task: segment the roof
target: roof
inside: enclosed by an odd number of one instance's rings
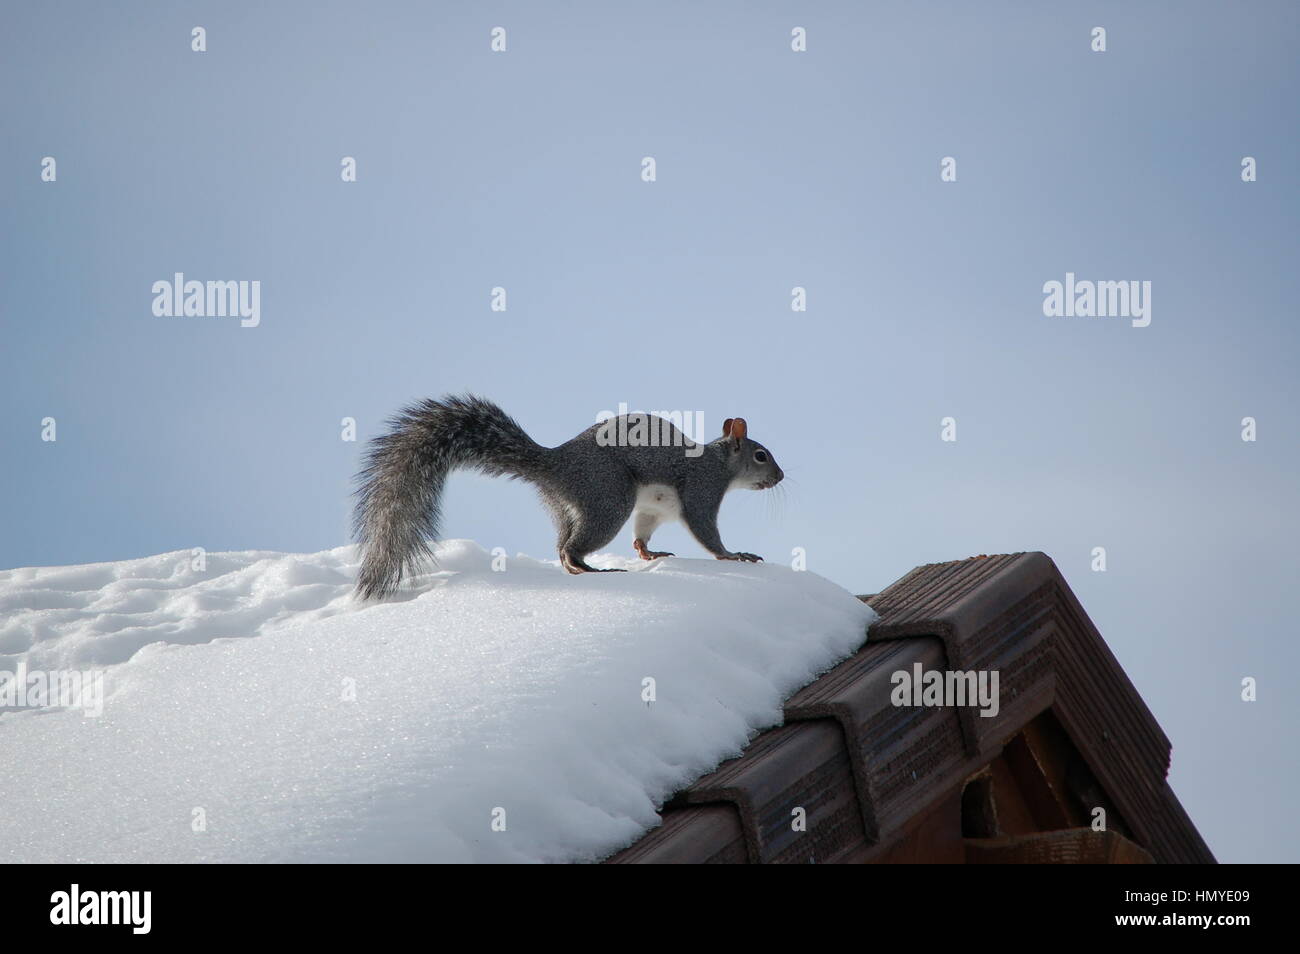
[[[743,752],[674,796],[662,807],[663,824],[611,858],[609,863],[994,861],[1097,861],[1214,862],[1212,855],[1166,782],[1172,746],[1049,557],[1036,552],[982,557],[918,567],[877,595],[863,597],[878,613],[862,649],[785,701],[785,724],[757,735]],[[975,707],[893,705],[893,674],[919,663],[926,670],[998,671],[1001,706],[995,717],[984,717]],[[1093,830],[1100,814],[1105,831]]]

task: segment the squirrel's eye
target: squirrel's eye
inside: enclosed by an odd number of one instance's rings
[[[759,451],[755,452],[754,456],[754,460],[759,463],[766,463],[768,459],[767,454],[763,451]]]

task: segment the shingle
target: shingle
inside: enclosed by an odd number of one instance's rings
[[[631,846],[608,859],[606,863],[626,864],[748,863],[748,854],[744,832],[736,809],[728,805],[702,805],[666,812],[663,825],[653,830]]]
[[[736,806],[747,836],[751,862],[825,862],[861,846],[866,840],[843,732],[834,721],[825,719],[787,725],[763,734],[741,757],[728,761],[684,791],[687,803],[730,802]]]

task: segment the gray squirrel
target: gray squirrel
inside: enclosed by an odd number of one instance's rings
[[[362,562],[355,590],[362,599],[386,596],[432,556],[428,540],[438,538],[441,496],[450,470],[470,467],[491,476],[507,476],[534,484],[556,523],[560,562],[572,574],[594,571],[584,557],[608,544],[635,513],[635,550],[645,561],[674,554],[648,550],[649,539],[660,523],[681,519],[702,546],[720,560],[760,561],[755,554],[729,551],[721,542],[716,519],[724,495],[732,488],[769,489],[785,477],[769,450],[747,437],[747,423],[739,417],[725,420],[722,437],[701,446],[663,418],[631,414],[593,425],[557,448],[541,447],[496,404],[472,395],[423,400],[402,410],[390,422],[391,432],[371,440],[359,477],[353,529],[361,545]],[[609,440],[612,428],[644,427],[646,421],[658,422],[659,436],[653,443]]]

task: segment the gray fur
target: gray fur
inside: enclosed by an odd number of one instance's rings
[[[560,560],[571,573],[590,571],[584,557],[608,544],[631,516],[639,487],[664,484],[677,490],[686,526],[705,549],[720,559],[758,560],[756,555],[725,550],[716,525],[722,497],[734,486],[767,489],[785,476],[767,449],[748,438],[721,437],[701,448],[664,420],[658,446],[602,445],[598,438],[602,425],[594,425],[560,446],[546,449],[532,440],[517,423],[493,403],[471,395],[424,400],[401,411],[391,422],[391,433],[372,440],[360,473],[353,527],[363,550],[357,592],[362,599],[386,596],[432,556],[428,540],[438,538],[441,496],[448,472],[462,467],[527,480],[536,486],[557,527]],[[637,414],[613,421],[634,428]]]

